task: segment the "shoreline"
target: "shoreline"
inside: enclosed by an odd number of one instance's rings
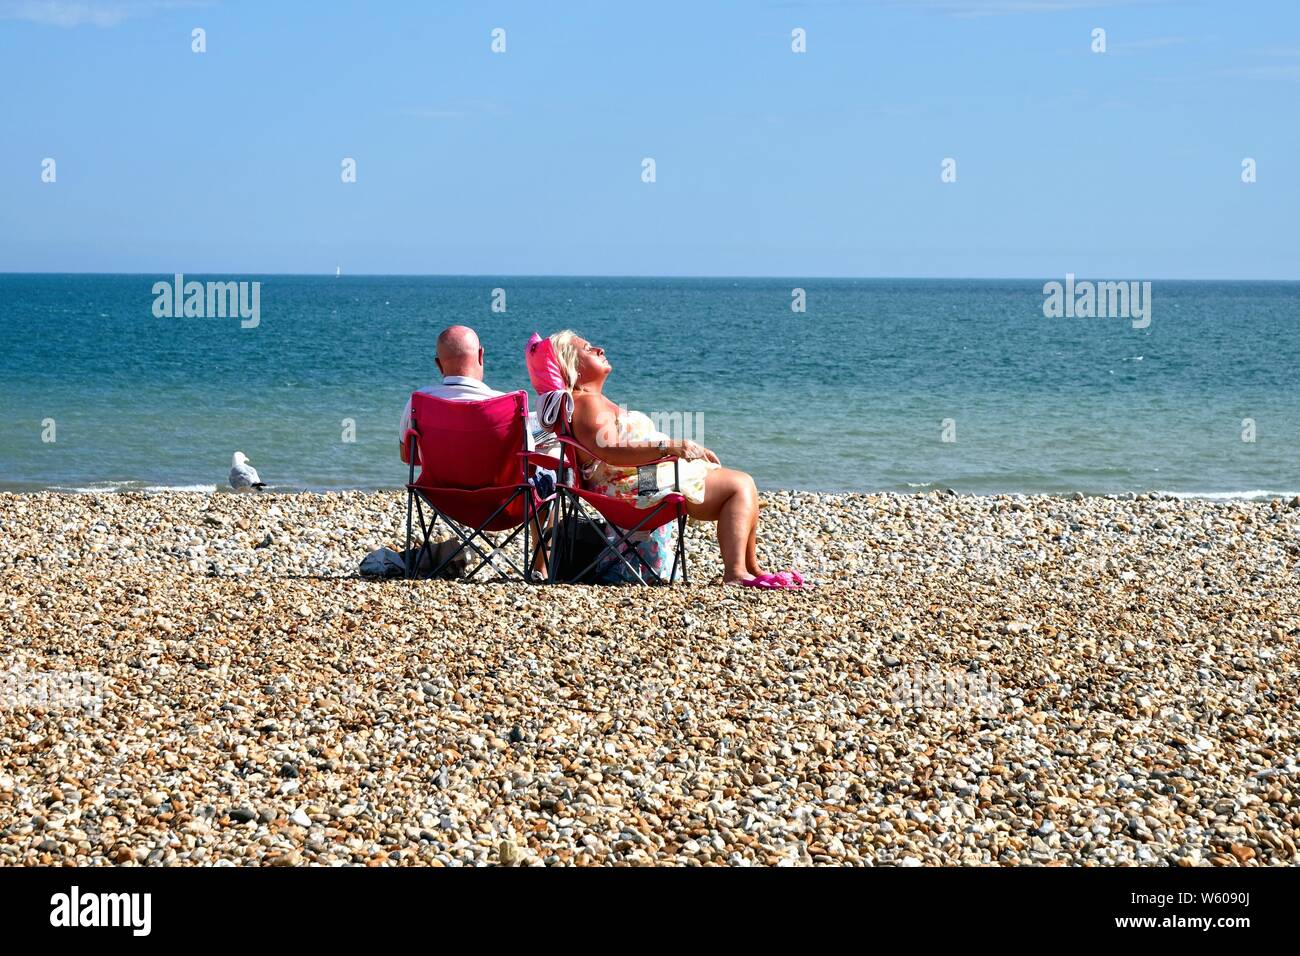
[[[945,486],[927,485],[905,489],[848,489],[786,488],[760,489],[761,495],[836,495],[918,497],[933,495],[969,498],[998,499],[1039,499],[1072,500],[1095,499],[1126,501],[1143,500],[1187,500],[1217,502],[1253,502],[1277,500],[1289,503],[1300,498],[1300,490],[1286,491],[1259,489],[1224,491],[1177,491],[1165,490],[1093,492],[1077,490],[1049,491],[963,491]],[[0,495],[27,496],[46,494],[70,496],[85,495],[142,495],[146,496],[185,495],[217,496],[247,494],[219,484],[165,485],[150,485],[143,482],[107,482],[115,487],[95,487],[91,485],[53,485],[17,482],[9,483],[0,482]],[[405,492],[405,484],[387,486],[329,487],[269,487],[257,493],[263,497],[308,495],[389,494]]]
[[[904,495],[763,494],[760,558],[801,569],[819,585],[810,592],[747,592],[719,587],[712,525],[690,526],[691,585],[653,588],[360,580],[356,565],[371,547],[393,546],[405,510],[401,493],[0,495],[1,667],[12,698],[0,710],[0,864],[161,865],[1296,865],[1300,767],[1291,744],[1300,734],[1300,508],[1286,503]],[[58,696],[80,674],[81,696]]]

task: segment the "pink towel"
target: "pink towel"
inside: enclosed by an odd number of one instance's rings
[[[526,347],[526,363],[532,386],[539,396],[554,391],[567,390],[567,385],[550,341],[541,337],[537,333],[533,333]]]

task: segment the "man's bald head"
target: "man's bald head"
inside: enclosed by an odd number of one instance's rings
[[[469,327],[456,325],[449,327],[441,332],[437,339],[436,352],[436,362],[444,376],[463,376],[483,381],[483,352],[477,334]]]

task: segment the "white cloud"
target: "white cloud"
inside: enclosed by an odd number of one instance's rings
[[[1177,36],[1168,36],[1126,41],[1114,42],[1110,44],[1110,52],[1149,49],[1182,44],[1188,41],[1185,37]]]
[[[1300,80],[1300,63],[1276,63],[1277,59],[1293,59],[1300,58],[1300,48],[1272,48],[1253,52],[1255,56],[1273,58],[1274,62],[1218,70],[1216,74],[1222,76],[1248,78]]]
[[[1289,79],[1300,80],[1300,64],[1295,65],[1278,65],[1247,67],[1224,69],[1217,71],[1220,76],[1254,78]]]
[[[0,19],[21,20],[43,25],[67,28],[89,25],[105,28],[115,26],[127,19],[144,17],[174,9],[203,7],[210,5],[209,0],[0,0]]]

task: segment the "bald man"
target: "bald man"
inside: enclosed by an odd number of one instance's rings
[[[475,401],[495,397],[504,393],[489,388],[484,382],[484,353],[475,330],[464,326],[451,326],[441,332],[437,340],[435,361],[443,376],[441,384],[429,386],[418,390],[442,399],[462,401]],[[403,440],[410,423],[411,404],[409,398],[402,414],[399,442],[403,462],[407,462],[407,448]]]
[[[424,387],[418,391],[440,398],[455,401],[477,401],[505,394],[488,387],[484,382],[484,351],[474,330],[465,326],[451,326],[441,332],[437,340],[435,361],[443,376],[442,384]],[[402,417],[399,443],[402,461],[408,464],[408,447],[403,439],[410,424],[411,403],[408,398]],[[533,518],[532,530],[536,540],[540,540],[549,505],[543,505],[541,513]],[[547,569],[544,550],[538,549],[533,562],[533,571],[544,580]],[[534,449],[535,432],[538,428],[535,413],[529,413],[529,428],[526,432],[528,449]],[[553,482],[555,473],[547,471]]]

